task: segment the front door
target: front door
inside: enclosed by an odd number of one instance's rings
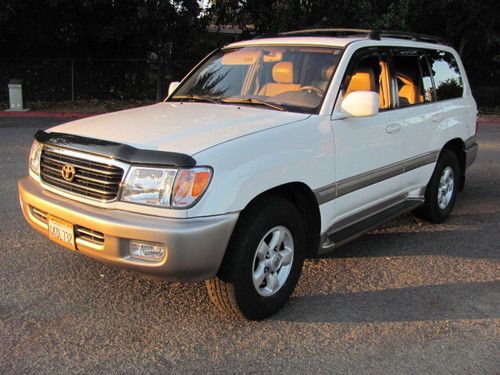
[[[341,120],[332,120],[335,146],[335,173],[336,189],[335,222],[339,221],[348,216],[372,210],[377,207],[384,208],[384,204],[390,205],[398,201],[402,188],[402,162],[404,155],[403,142],[401,132],[402,125],[398,120],[397,111],[393,110],[394,96],[392,92],[387,49],[370,49],[359,51],[353,58],[344,80],[336,107],[338,111],[342,98],[354,91],[374,91],[379,93],[379,113],[372,117],[353,117]]]

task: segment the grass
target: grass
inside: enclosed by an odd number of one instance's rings
[[[486,107],[480,106],[479,109],[479,116],[483,118],[499,118],[500,116],[500,108],[499,106],[493,107]]]

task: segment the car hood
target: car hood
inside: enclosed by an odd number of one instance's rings
[[[57,132],[121,143],[142,149],[176,152],[191,155],[218,144],[240,137],[274,127],[306,119],[310,115],[297,113],[283,112],[267,109],[247,106],[225,105],[206,103],[173,103],[165,102],[149,106],[91,117],[67,123],[51,128],[48,132]]]

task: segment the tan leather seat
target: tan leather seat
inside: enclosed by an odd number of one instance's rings
[[[410,77],[402,73],[398,72],[396,75],[398,79],[398,90],[399,102],[400,106],[405,106],[412,105],[417,103],[417,98],[419,98],[418,92],[418,88]]]
[[[266,84],[260,92],[261,95],[268,96],[275,96],[288,91],[296,91],[300,89],[300,84],[293,84],[294,74],[293,63],[288,61],[277,62],[273,67],[272,72],[272,77],[275,82]]]
[[[374,73],[372,69],[360,69],[352,76],[348,86],[344,95],[344,96],[354,91],[376,91],[375,78]]]
[[[391,100],[390,79],[388,65],[386,61],[380,61],[379,65],[381,70],[379,78],[379,109],[389,109],[391,106]]]
[[[321,80],[316,80],[311,82],[311,85],[323,91],[325,91],[336,67],[335,65],[329,65],[322,67],[321,74]]]

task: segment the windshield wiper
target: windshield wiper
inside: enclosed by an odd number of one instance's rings
[[[221,100],[213,97],[208,97],[197,95],[182,95],[178,96],[175,96],[169,99],[169,101],[184,101],[203,102],[217,104],[221,104]]]
[[[241,104],[260,105],[268,107],[276,110],[283,111],[286,109],[281,105],[277,103],[272,102],[274,103],[264,101],[260,99],[248,97],[246,98],[225,98],[220,100],[224,103],[239,104]]]

